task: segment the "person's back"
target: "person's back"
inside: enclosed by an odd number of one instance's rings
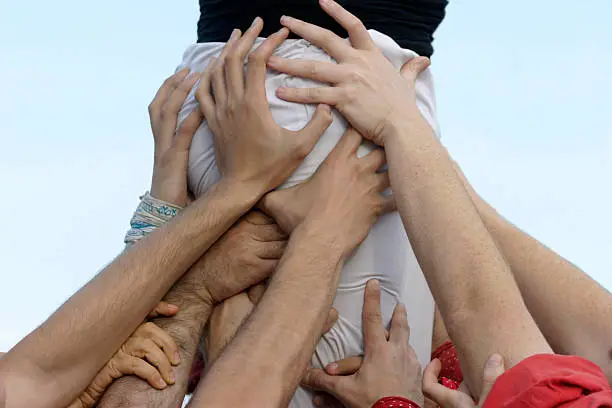
[[[312,360],[312,365],[321,366],[349,356],[363,354],[361,306],[366,282],[374,277],[380,281],[382,290],[381,303],[384,321],[388,324],[397,301],[406,304],[412,328],[411,342],[423,367],[430,359],[434,306],[433,300],[411,247],[398,213],[382,216],[368,236],[344,267],[334,303],[340,317],[337,323],[320,341]],[[202,14],[198,26],[198,43],[188,47],[179,69],[186,67],[202,72],[212,56],[218,55],[233,28],[247,29],[255,15],[264,18],[264,36],[280,29],[279,18],[284,14],[299,17],[345,35],[314,1],[253,1],[251,5],[235,0],[200,0]],[[352,11],[363,17],[368,28],[375,28],[398,37],[402,45],[417,49],[420,54],[429,56],[432,52],[431,40],[433,33],[443,17],[446,0],[403,0],[355,2]],[[269,71],[266,81],[267,94],[273,116],[278,124],[292,130],[301,129],[312,117],[316,107],[285,102],[276,97],[275,92],[280,86],[299,87],[313,86],[310,81]],[[212,133],[205,122],[194,136],[190,153],[189,176],[189,187],[196,196],[203,195],[220,177],[215,163]],[[289,187],[308,180],[336,144],[347,128],[346,120],[334,110],[334,121],[302,164],[282,187]],[[433,82],[430,71],[425,71],[417,82],[417,103],[427,121],[437,130]],[[288,39],[274,54],[284,57],[326,61],[333,60],[320,49],[301,39]],[[417,53],[402,48],[388,36],[377,32],[371,32],[376,44],[398,69]],[[291,407],[313,407],[311,399],[305,390],[298,389]],[[185,104],[180,117],[181,121],[198,106],[192,94]],[[360,155],[372,150],[373,146],[364,144],[359,151]],[[401,31],[402,20],[405,29]]]

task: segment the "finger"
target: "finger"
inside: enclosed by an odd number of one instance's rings
[[[159,347],[151,339],[139,339],[139,347],[142,354],[153,366],[157,368],[162,377],[167,384],[175,384],[175,378],[169,359]]]
[[[288,131],[298,138],[300,142],[299,150],[300,156],[305,157],[313,148],[316,143],[331,124],[333,120],[331,113],[331,108],[327,105],[319,105],[316,110],[315,113],[310,121],[305,127],[298,131]]]
[[[179,307],[175,305],[168,303],[162,300],[148,316],[148,318],[154,318],[160,316],[164,316],[168,317],[176,315],[179,311]]]
[[[142,359],[131,356],[127,356],[122,363],[120,370],[123,373],[127,375],[135,375],[149,383],[153,387],[160,390],[167,387],[167,383],[162,379],[161,375],[157,369]]]
[[[360,368],[363,362],[363,356],[353,356],[328,364],[325,368],[326,372],[331,375],[351,375],[357,372]]]
[[[336,391],[339,387],[340,382],[346,378],[342,377],[337,377],[331,376],[326,373],[322,370],[317,368],[313,368],[308,370],[304,376],[303,376],[301,384],[306,387],[314,390],[327,392],[334,395]]]
[[[227,55],[226,69],[225,73],[228,87],[231,97],[239,100],[243,97],[244,91],[244,65],[246,56],[252,48],[258,36],[261,32],[263,28],[263,19],[256,17],[249,28],[235,45],[231,51]]]
[[[386,162],[386,158],[384,150],[379,148],[377,148],[365,156],[360,159],[365,169],[373,171],[378,171]]]
[[[420,73],[429,67],[431,61],[426,57],[415,57],[405,63],[402,67],[400,71],[401,76],[409,81],[414,82]]]
[[[398,303],[395,307],[392,317],[390,330],[389,333],[389,341],[398,344],[408,344],[410,336],[410,327],[408,323],[406,307],[402,303]]]
[[[226,106],[227,102],[227,93],[225,77],[225,70],[226,58],[231,49],[235,46],[241,35],[240,30],[233,30],[233,31],[229,39],[218,58],[216,60],[212,69],[212,88],[215,102],[217,106]]]
[[[200,105],[201,112],[210,125],[215,118],[215,103],[211,93],[211,89],[212,71],[215,65],[216,58],[211,56],[209,63],[201,75],[199,84],[196,93],[196,99]]]
[[[335,84],[341,82],[346,76],[345,70],[339,65],[335,63],[307,60],[284,58],[276,56],[270,56],[267,66],[276,71],[290,75],[304,78],[308,78],[320,82]]]
[[[277,241],[285,241],[288,237],[286,233],[276,224],[268,224],[266,225],[260,225],[251,227],[251,237],[255,240],[260,242]]]
[[[284,28],[271,35],[258,46],[256,50],[251,53],[248,58],[246,78],[246,91],[251,97],[267,101],[265,86],[265,81],[267,69],[267,64],[270,57],[282,42],[288,37],[289,33],[287,29]]]
[[[454,391],[438,383],[438,379],[441,369],[441,363],[439,359],[433,359],[426,367],[423,374],[422,387],[423,391],[428,397],[436,402],[440,407],[447,407],[454,406],[453,402],[455,399]]]
[[[175,139],[174,141],[174,145],[178,151],[183,152],[188,152],[190,148],[193,138],[201,123],[203,118],[200,110],[196,109],[187,116],[180,125]]]
[[[364,49],[375,49],[376,46],[361,20],[349,12],[333,0],[320,0],[319,2],[324,11],[343,27],[348,33],[351,42],[355,48]]]
[[[382,215],[394,212],[398,211],[397,210],[397,205],[395,199],[393,195],[388,195],[390,196],[383,196],[381,200],[382,201],[381,206],[381,210],[379,215]]]
[[[283,240],[281,241],[271,241],[263,242],[257,247],[256,254],[260,259],[269,260],[278,260],[282,257],[287,246],[287,241]]]
[[[382,316],[380,308],[381,297],[380,290],[380,284],[378,280],[372,279],[367,282],[365,290],[363,310],[362,314],[364,337],[365,353],[367,356],[372,348],[381,343],[386,342]]]
[[[351,157],[355,155],[363,140],[361,134],[353,128],[349,126],[337,144],[332,151],[329,156],[334,157],[338,155],[342,157]]]
[[[258,284],[253,286],[248,290],[247,294],[250,301],[255,305],[257,305],[263,296],[266,288],[264,284]]]
[[[151,126],[155,137],[156,136],[161,114],[161,109],[168,97],[172,92],[185,78],[189,74],[190,70],[189,68],[183,68],[165,80],[164,82],[157,92],[149,107],[149,111]]]
[[[378,191],[382,193],[387,190],[390,186],[390,182],[389,173],[387,172],[383,172],[381,173],[376,173],[374,177],[376,177],[377,192]]]
[[[261,225],[276,224],[273,218],[268,217],[267,215],[260,211],[256,210],[252,210],[243,218],[248,222],[255,225]]]
[[[328,54],[338,61],[341,62],[354,53],[353,47],[343,39],[331,31],[292,17],[282,16],[280,20],[281,24],[286,27],[294,33],[315,45],[323,49]]]
[[[343,102],[346,98],[345,92],[342,88],[336,87],[297,88],[279,87],[276,91],[276,95],[281,99],[286,101],[298,103],[313,104],[326,104],[330,106],[335,106]]]
[[[505,372],[505,367],[504,360],[502,356],[498,354],[493,354],[487,361],[485,365],[483,377],[483,383],[481,395],[479,402],[482,404],[486,399],[497,379],[500,376]]]
[[[177,344],[169,334],[158,326],[151,322],[145,323],[144,335],[152,340],[156,345],[162,349],[170,362],[174,365],[178,365],[180,362],[180,357]]]
[[[191,90],[195,85],[200,76],[198,72],[194,72],[187,76],[171,94],[162,108],[161,114],[160,131],[160,141],[159,145],[164,149],[170,147],[173,141],[175,133],[177,129],[178,115],[187,97]]]
[[[339,317],[339,313],[336,309],[332,307],[328,315],[325,323],[323,329],[322,335],[330,331],[337,321]]]

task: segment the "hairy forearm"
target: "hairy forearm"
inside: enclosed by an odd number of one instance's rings
[[[122,254],[72,297],[40,327],[19,343],[0,364],[0,372],[10,373],[7,377],[7,408],[16,406],[45,407],[65,406],[83,390],[95,375],[181,275],[244,213],[252,206],[258,197],[249,190],[220,183],[173,220]],[[66,339],[65,347],[58,347],[58,339]],[[40,393],[31,393],[31,389],[39,389]]]
[[[508,262],[528,309],[541,330],[555,351],[562,354],[579,355],[591,360],[600,366],[606,373],[612,383],[612,326],[608,323],[612,312],[612,295],[577,267],[503,218],[479,197],[473,197],[482,218]]]
[[[414,250],[446,324],[450,335],[461,355],[471,384],[480,384],[480,377],[485,360],[495,352],[503,353],[510,367],[532,354],[551,351],[526,309],[509,269],[457,175],[448,155],[420,114],[412,114],[412,119],[398,125],[391,136],[384,141],[393,192],[404,224]]]
[[[192,363],[199,349],[199,344],[203,329],[212,311],[212,306],[204,299],[199,298],[191,289],[191,283],[180,280],[170,292],[166,295],[165,300],[180,307],[180,311],[176,316],[169,318],[160,318],[153,320],[156,324],[168,332],[178,345],[181,362],[174,370],[176,383],[161,391],[153,388],[143,380],[133,376],[124,377],[114,382],[104,395],[98,406],[99,408],[134,407],[166,408],[171,407],[180,407],[187,390]]]
[[[248,405],[254,407],[279,407],[286,406],[297,385],[305,367],[313,352],[332,303],[343,261],[343,255],[326,243],[324,238],[302,226],[293,233],[288,247],[260,303],[236,337],[219,358],[199,388],[192,402],[192,407],[212,407]]]

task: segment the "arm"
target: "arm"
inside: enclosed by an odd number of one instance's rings
[[[540,329],[555,351],[562,354],[579,355],[592,361],[601,367],[607,375],[608,381],[612,382],[612,326],[608,323],[612,312],[612,295],[581,270],[508,221],[478,195],[457,166],[456,170],[462,180],[486,227],[493,237],[510,266],[526,305]]]
[[[216,142],[223,147],[216,152],[222,180],[205,195],[197,200],[174,219],[122,254],[72,297],[39,328],[19,343],[0,363],[0,377],[5,378],[7,407],[62,407],[76,398],[115,351],[175,282],[240,216],[246,212],[268,191],[281,184],[309,152],[331,121],[329,110],[320,109],[309,125],[299,132],[287,131],[275,123],[265,102],[265,61],[263,51],[250,61],[251,71],[257,85],[249,88],[239,108],[245,110],[233,128],[220,128],[223,118],[220,110],[205,115],[216,133]],[[214,289],[221,277],[211,276],[212,281],[201,282],[213,301],[219,301],[235,293],[225,292],[228,288]],[[265,41],[260,48],[271,53],[288,34],[285,30]],[[209,82],[203,81],[198,94],[204,99],[211,98]],[[187,93],[195,81],[192,77],[177,88]],[[256,282],[239,280],[238,284],[248,286]],[[32,388],[40,391],[32,394]]]
[[[290,74],[313,78],[333,85],[328,88],[308,89],[279,89],[277,95],[285,100],[304,103],[328,103],[337,107],[364,136],[385,148],[390,171],[391,184],[403,222],[416,255],[452,338],[458,349],[469,381],[478,392],[481,387],[480,373],[488,357],[498,352],[507,357],[510,368],[529,355],[553,352],[527,310],[509,268],[457,176],[447,154],[417,109],[414,82],[405,81],[376,47],[362,23],[332,0],[320,0],[321,7],[348,31],[351,44],[317,27],[295,19],[287,18],[280,21],[297,34],[328,51],[338,64],[275,58],[271,64],[274,69]],[[412,80],[429,64],[426,59],[418,58],[407,64]]]
[[[224,351],[198,389],[192,401],[192,407],[243,405],[267,407],[286,406],[311,356],[332,303],[339,274],[345,258],[356,245],[362,240],[384,205],[385,200],[380,194],[385,188],[386,174],[375,173],[384,163],[384,156],[378,151],[360,159],[356,157],[356,151],[362,139],[352,129],[343,138],[321,166],[318,175],[327,182],[320,184],[306,218],[291,235],[288,247],[259,304],[233,341]]]
[[[100,407],[111,407],[122,406],[162,408],[179,405],[185,396],[192,362],[198,350],[203,330],[212,312],[212,304],[208,301],[206,292],[201,290],[201,282],[206,281],[213,282],[223,279],[235,285],[247,276],[257,276],[254,282],[271,274],[275,268],[286,244],[285,235],[271,220],[257,212],[251,212],[224,234],[210,249],[172,289],[164,298],[169,302],[180,306],[180,311],[175,317],[164,319],[157,319],[153,321],[168,332],[180,347],[181,365],[175,369],[176,384],[161,391],[157,391],[142,381],[134,377],[126,377],[117,381],[109,388],[101,402]],[[228,293],[237,293],[240,286],[222,291]],[[238,283],[245,288],[248,283]],[[218,288],[227,284],[216,284]]]

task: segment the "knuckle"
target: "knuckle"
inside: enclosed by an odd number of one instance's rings
[[[248,62],[254,64],[260,64],[265,62],[263,53],[258,48],[258,50],[251,53],[248,57]]]
[[[383,320],[382,318],[382,314],[379,312],[367,312],[365,316],[367,322],[374,324],[382,324]]]

